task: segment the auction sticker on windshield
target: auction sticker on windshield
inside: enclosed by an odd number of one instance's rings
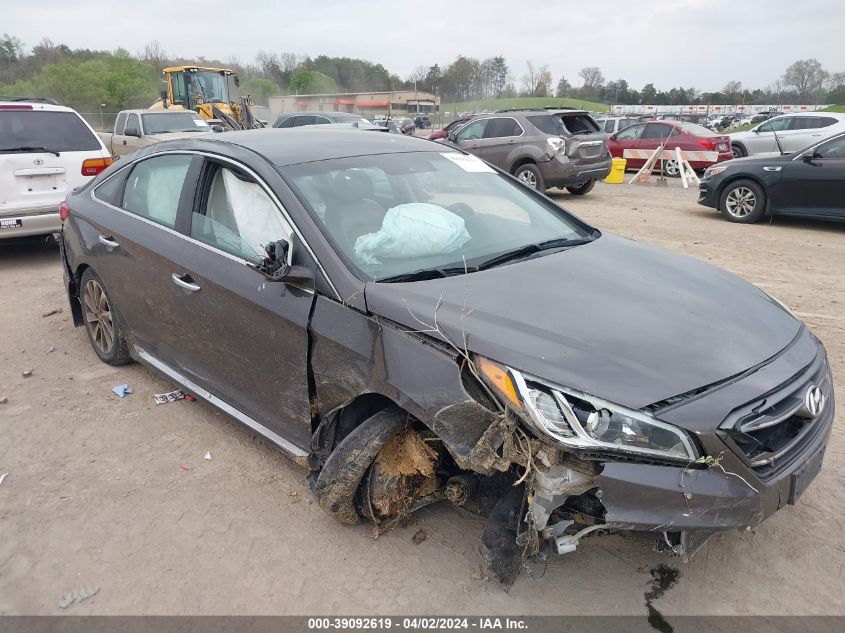
[[[479,158],[473,155],[447,152],[448,153],[441,153],[441,155],[453,162],[467,172],[478,173],[495,173],[495,170]]]

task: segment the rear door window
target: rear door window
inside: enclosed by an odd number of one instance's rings
[[[671,135],[678,135],[680,132],[675,128],[671,128],[670,126],[656,123],[650,123],[645,126],[645,128],[640,138],[643,139],[664,139]]]
[[[514,118],[507,117],[495,118],[490,119],[485,129],[484,138],[491,138],[514,137],[522,134],[522,130]]]
[[[143,217],[170,228],[175,228],[180,197],[189,167],[193,157],[186,154],[175,154],[155,157],[138,162],[132,169],[124,189],[122,208]]]
[[[2,110],[0,114],[0,153],[22,147],[43,147],[50,151],[64,152],[83,151],[95,151],[101,149],[100,143],[89,128],[75,112],[20,110]]]
[[[314,124],[315,120],[315,116],[296,116],[292,127],[296,127]]]

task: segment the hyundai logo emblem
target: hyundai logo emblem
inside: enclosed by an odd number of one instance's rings
[[[824,395],[818,386],[814,385],[811,385],[806,392],[804,402],[804,410],[813,418],[818,417],[824,407],[825,401]]]
[[[44,162],[43,159],[34,159],[33,162],[34,165],[38,166],[43,165]]]

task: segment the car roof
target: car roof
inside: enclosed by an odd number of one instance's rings
[[[56,104],[38,100],[27,101],[15,99],[5,99],[0,96],[0,103],[6,106],[12,106],[4,109],[13,109],[17,106],[21,106],[23,107],[20,109],[61,112],[76,112],[72,108]]]
[[[319,115],[329,117],[339,116],[348,117],[356,117],[365,118],[360,115],[348,112],[332,111],[300,111],[294,112],[280,114],[278,118],[288,118],[288,117],[301,115],[308,116],[312,116]]]
[[[309,162],[359,156],[411,152],[449,152],[456,151],[444,145],[416,137],[394,134],[370,134],[358,129],[323,125],[292,128],[268,128],[217,133],[212,138],[212,142],[225,142],[240,146],[262,155],[274,165],[283,166]]]

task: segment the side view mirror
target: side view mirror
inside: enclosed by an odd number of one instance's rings
[[[166,88],[162,88],[160,92],[160,97],[164,108],[167,109],[168,107],[168,92]]]
[[[223,132],[224,130],[224,128],[222,126],[218,125],[212,125],[211,127],[213,132]]]
[[[263,274],[268,281],[277,282],[283,282],[305,288],[314,288],[315,274],[309,267],[298,265],[291,265],[287,263],[290,246],[289,242],[283,238],[265,246],[265,250],[267,254],[261,264],[254,267]]]
[[[802,157],[802,161],[807,164],[815,166],[819,166],[820,164],[816,162],[816,159],[821,158],[818,154],[814,152],[815,153],[809,154],[804,154]]]
[[[457,135],[456,133],[452,132],[450,132],[447,136],[448,139],[452,142],[458,142]]]
[[[141,135],[139,130],[137,128],[131,127],[133,128],[127,127],[124,131],[124,135],[127,136],[138,137],[139,139]]]
[[[751,129],[753,130],[750,130],[756,134],[759,134],[760,132],[760,126]]]

